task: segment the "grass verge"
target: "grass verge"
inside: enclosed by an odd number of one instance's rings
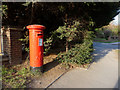
[[[120,41],[94,41],[96,42],[107,43],[111,43],[120,42]]]
[[[2,80],[3,88],[25,88],[28,82],[29,84],[31,81],[31,77],[35,76],[34,75],[34,74],[31,73],[28,66],[24,66],[24,67],[21,65],[11,66],[13,67],[9,66],[11,67],[5,67],[3,64],[2,69]]]
[[[95,38],[94,40],[95,42],[108,43],[120,42],[120,40],[107,40],[103,38]]]

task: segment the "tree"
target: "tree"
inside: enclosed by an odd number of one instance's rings
[[[77,28],[79,24],[79,22],[74,21],[74,24],[72,25],[67,25],[67,24],[66,22],[64,26],[60,26],[56,31],[57,34],[58,32],[58,38],[62,39],[63,41],[65,38],[66,44],[66,52],[68,52],[69,48],[69,42],[73,41],[75,37],[76,37],[79,32],[77,29]],[[78,38],[78,37],[77,36],[77,38]]]
[[[61,2],[39,2],[31,3],[33,2],[27,3],[23,2],[17,3],[19,2],[4,2],[3,5],[6,9],[3,8],[3,13],[5,10],[5,14],[3,14],[2,26],[3,25],[17,26],[21,26],[23,27],[29,24],[40,24],[46,26],[46,30],[44,32],[44,40],[45,40],[51,36],[51,32],[56,30],[60,27],[62,27],[63,31],[63,32],[68,31],[65,29],[72,29],[70,28],[73,24],[73,21],[78,20],[80,24],[79,28],[81,29],[79,30],[89,30],[94,31],[96,27],[97,28],[101,27],[108,24],[113,18],[113,17],[119,13],[120,12],[117,12],[119,8],[119,3],[113,3],[103,2],[99,3],[95,2],[77,2],[79,3],[73,2],[65,2],[67,3]],[[70,26],[68,26],[66,27],[65,23]],[[66,39],[68,42],[67,38],[66,36]],[[66,41],[66,44],[68,47],[67,43]],[[68,34],[68,32],[65,33]],[[66,48],[67,50],[67,47]]]
[[[7,14],[3,15],[3,25],[16,25],[14,24],[20,25],[20,24],[24,26],[25,25],[29,24],[31,21],[31,24],[36,23],[40,24],[44,24],[46,26],[51,30],[54,29],[54,30],[58,28],[60,24],[61,25],[64,25],[64,21],[67,19],[82,19],[89,22],[90,18],[93,20],[94,24],[94,28],[99,27],[106,25],[112,20],[113,20],[113,17],[117,15],[120,12],[117,12],[119,8],[119,4],[117,1],[116,3],[110,2],[112,3],[104,2],[99,3],[97,2],[86,2],[88,3],[80,2],[77,3],[73,2],[65,2],[67,3],[60,2],[62,3],[52,2],[50,3],[46,2],[42,3],[44,2],[27,3],[21,2],[5,2],[4,1],[3,6],[7,7],[6,13]],[[3,10],[4,12],[4,7]],[[32,22],[31,20],[32,17]],[[4,18],[5,17],[7,18]]]

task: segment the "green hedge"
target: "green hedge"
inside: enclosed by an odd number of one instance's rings
[[[84,40],[82,44],[76,43],[78,44],[73,45],[75,46],[73,47],[66,53],[60,53],[56,59],[60,61],[62,63],[67,64],[65,65],[72,64],[76,64],[81,65],[88,64],[92,61],[92,57],[91,53],[93,50],[93,42],[91,37],[91,33],[88,33]]]

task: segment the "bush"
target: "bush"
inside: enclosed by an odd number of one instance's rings
[[[104,38],[105,37],[104,34],[103,30],[101,28],[97,28],[95,29],[97,38]]]
[[[108,40],[109,37],[112,33],[112,31],[108,30],[104,30],[104,35],[106,40]]]
[[[88,64],[92,61],[92,57],[91,53],[93,50],[93,42],[91,36],[92,33],[88,32],[87,34],[90,34],[86,36],[82,44],[78,43],[73,46],[75,47],[73,47],[66,53],[60,53],[56,59],[60,61],[62,63],[66,65],[75,64],[81,65]]]

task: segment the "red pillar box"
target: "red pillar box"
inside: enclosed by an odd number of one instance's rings
[[[29,29],[29,41],[30,55],[30,70],[33,71],[37,71],[35,70],[43,72],[43,29],[44,31],[45,27],[41,25],[30,25],[26,27],[28,28],[26,29]]]

